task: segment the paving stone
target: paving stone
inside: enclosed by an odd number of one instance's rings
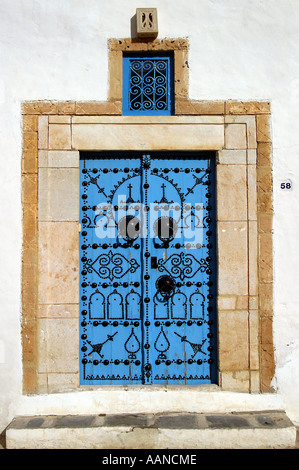
[[[27,422],[26,427],[27,428],[37,428],[41,427],[41,426],[44,422],[44,418],[38,417],[36,418],[34,418]]]
[[[162,428],[175,429],[193,429],[198,427],[197,421],[196,418],[196,414],[180,414],[176,415],[167,415],[159,417],[157,421],[157,426]]]
[[[275,426],[275,423],[271,417],[266,415],[258,415],[256,418],[258,422],[262,425],[269,426]]]
[[[238,428],[249,427],[250,425],[248,421],[243,417],[232,415],[227,414],[225,415],[212,415],[206,416],[206,418],[209,423],[209,427],[226,428]]]
[[[88,427],[90,426],[94,419],[94,415],[86,416],[77,415],[79,416],[73,416],[69,415],[71,416],[65,416],[57,417],[55,424],[55,428],[75,428],[80,427],[78,428]]]
[[[108,415],[105,417],[104,424],[106,426],[132,426],[143,427],[148,426],[148,416],[145,414],[135,414],[137,415],[129,414],[121,414],[119,415]]]

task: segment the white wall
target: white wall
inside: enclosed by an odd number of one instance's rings
[[[299,161],[298,127],[299,117],[299,63],[298,44],[299,4],[297,0],[185,0],[179,3],[168,0],[50,0],[0,0],[0,189],[1,194],[0,295],[0,430],[4,428],[15,414],[21,395],[20,279],[21,267],[21,126],[20,103],[25,100],[107,100],[107,39],[112,37],[130,37],[130,20],[138,7],[158,7],[159,37],[188,37],[190,42],[190,99],[215,99],[270,100],[272,104],[272,118],[275,218],[274,226],[275,284],[274,333],[276,362],[275,385],[291,418],[299,425],[298,391],[299,387],[299,349],[298,345],[299,329],[297,274],[299,263],[299,251],[296,244],[299,231],[298,205]],[[284,193],[279,186],[280,179],[291,178],[294,190]]]

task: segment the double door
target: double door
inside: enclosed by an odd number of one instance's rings
[[[217,379],[216,274],[215,199],[215,166],[213,153],[161,152],[146,154],[128,152],[120,154],[116,152],[97,153],[82,153],[80,162],[80,384],[197,384],[216,383]]]

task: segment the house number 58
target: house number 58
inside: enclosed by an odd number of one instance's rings
[[[280,188],[283,190],[290,190],[292,189],[292,185],[291,181],[284,181],[280,183]]]

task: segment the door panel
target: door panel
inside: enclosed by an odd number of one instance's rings
[[[141,279],[141,242],[133,244],[131,239],[126,237],[126,233],[120,236],[121,229],[126,226],[126,221],[131,211],[126,212],[125,198],[131,204],[140,201],[140,159],[106,159],[80,159],[81,189],[81,223],[82,229],[80,234],[81,270],[80,300],[81,304],[81,383],[97,384],[122,383],[142,383],[142,372]]]
[[[82,230],[80,234],[81,258],[81,269],[80,384],[134,383],[155,384],[188,384],[213,383],[217,381],[215,285],[216,273],[215,200],[215,180],[214,155],[210,153],[159,153],[150,155],[113,154],[107,159],[107,154],[83,155],[80,161],[81,187],[81,218]]]

